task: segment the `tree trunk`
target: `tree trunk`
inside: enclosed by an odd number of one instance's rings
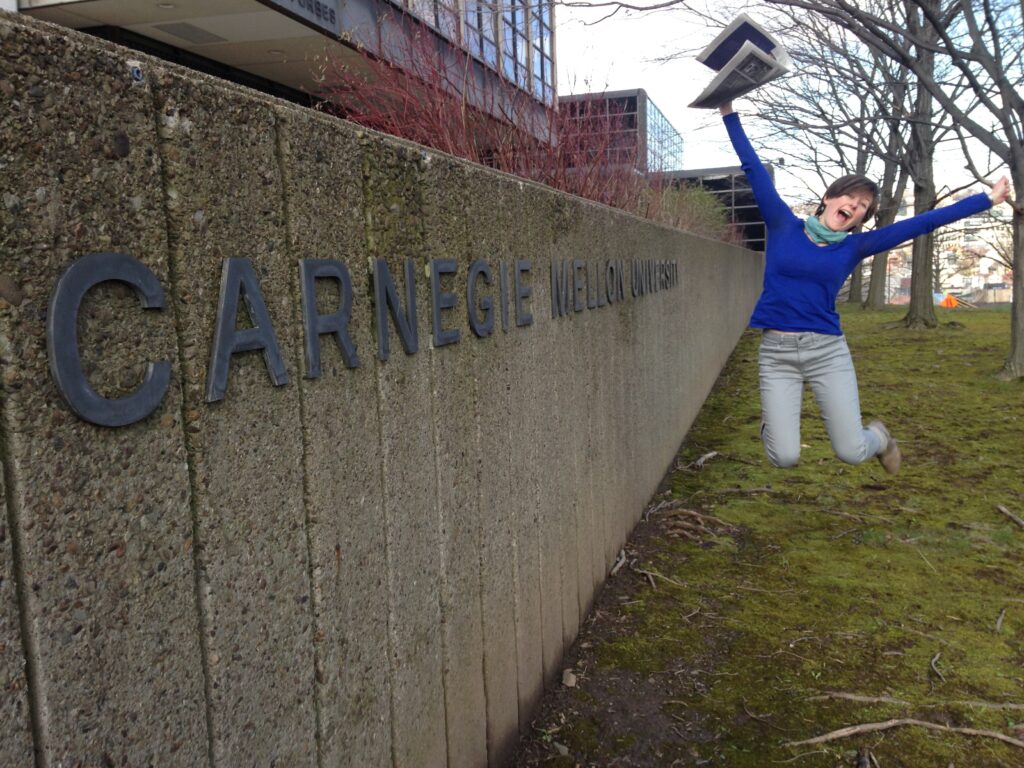
[[[880,228],[893,223],[898,212],[906,188],[907,180],[906,170],[901,168],[893,191],[888,162],[887,160],[883,184],[882,198],[876,220],[876,227]],[[884,309],[887,298],[887,280],[889,251],[885,251],[873,256],[868,294],[864,304],[865,309]],[[891,165],[896,165],[894,160]]]
[[[908,169],[913,178],[915,215],[934,209],[936,196],[935,191],[933,161],[935,140],[932,119],[933,95],[918,83],[909,145]],[[911,302],[903,323],[912,328],[923,327],[935,328],[938,323],[934,309],[932,269],[933,238],[930,234],[914,239],[912,256]],[[938,32],[926,22],[922,22],[912,3],[907,3],[907,25],[910,32],[925,36],[926,42],[935,40]],[[929,74],[934,71],[934,54],[926,45],[916,47],[915,57]]]
[[[847,298],[847,303],[855,304],[860,304],[862,300],[863,288],[863,264],[858,264],[854,269],[851,275],[849,287],[849,292]]]
[[[918,328],[922,327],[937,328],[938,322],[934,307],[932,288],[932,260],[933,236],[929,234],[914,239],[912,255],[911,288],[911,299],[907,314],[903,321],[909,328]]]
[[[1013,298],[1011,312],[1011,327],[1010,352],[1002,370],[999,374],[999,378],[1009,380],[1024,377],[1024,210],[1018,204],[1015,208],[1012,220],[1013,287]]]

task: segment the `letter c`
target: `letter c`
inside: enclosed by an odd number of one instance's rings
[[[169,361],[148,362],[143,382],[132,394],[120,398],[108,399],[98,395],[82,372],[77,333],[77,323],[81,302],[89,290],[102,282],[115,281],[126,283],[134,289],[143,308],[163,308],[164,294],[158,279],[150,269],[131,256],[117,253],[93,253],[76,260],[58,278],[49,303],[47,323],[47,341],[49,365],[52,376],[61,394],[76,415],[85,420],[101,426],[116,427],[128,425],[149,416],[159,405],[169,387],[171,368]]]

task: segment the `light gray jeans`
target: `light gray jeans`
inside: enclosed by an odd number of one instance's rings
[[[762,438],[769,461],[776,467],[792,467],[798,462],[801,448],[800,423],[803,388],[805,381],[809,384],[822,414],[832,447],[837,457],[846,463],[858,464],[877,455],[881,449],[881,438],[876,432],[862,426],[856,375],[845,337],[808,332],[789,334],[765,330],[759,352],[760,391],[762,404]]]

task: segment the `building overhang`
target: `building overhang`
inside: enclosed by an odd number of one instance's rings
[[[444,39],[433,29],[388,0],[131,0],[20,0],[20,12],[73,29],[116,28],[315,98],[324,92],[324,79],[341,67],[369,74],[366,56],[384,58],[415,74],[414,62],[395,60],[410,57],[399,41],[424,28],[440,42]],[[451,55],[466,55],[472,63],[474,89],[481,93],[479,109],[498,112],[505,106],[488,91],[499,82],[499,76],[474,57],[453,47]],[[544,106],[538,101],[526,114],[523,126],[541,140],[552,140]]]
[[[334,30],[340,31],[353,6],[350,0],[344,3],[344,14],[340,0],[281,0],[277,2],[254,0],[180,0],[133,2],[121,0],[21,0],[20,9],[24,13],[71,28],[115,27],[305,93],[316,94],[320,87],[317,76],[327,56],[355,64],[361,58]],[[364,15],[359,23],[368,37],[373,35],[375,25],[367,25],[372,20]],[[314,22],[317,7],[327,16],[326,25]],[[314,19],[304,18],[298,11],[312,7]],[[331,13],[336,23],[330,24]]]

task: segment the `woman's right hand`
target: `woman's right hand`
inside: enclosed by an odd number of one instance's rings
[[[719,110],[721,115],[724,116],[732,113],[733,111],[732,101],[730,100],[720,105]]]
[[[995,183],[989,195],[990,199],[994,205],[998,205],[1007,200],[1010,194],[1010,187],[1008,178],[1004,176]]]

